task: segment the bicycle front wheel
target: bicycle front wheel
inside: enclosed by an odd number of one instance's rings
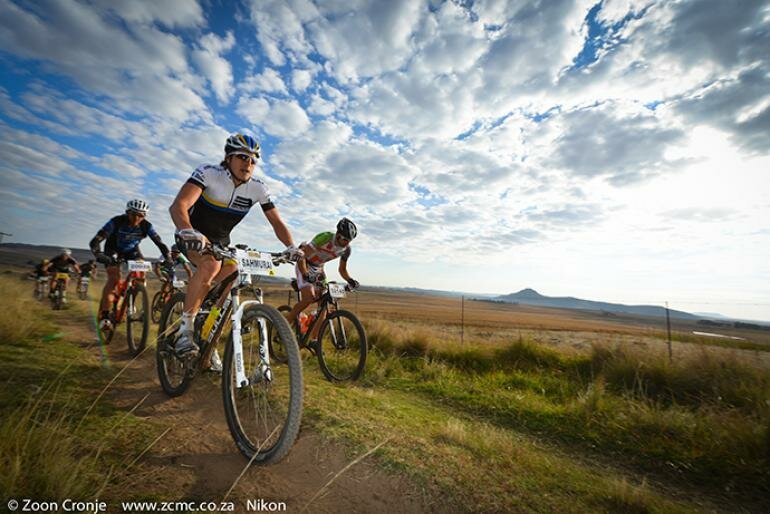
[[[318,339],[319,343],[317,351],[320,368],[327,379],[334,382],[343,381],[356,381],[362,374],[366,363],[367,351],[367,343],[366,336],[363,326],[353,313],[343,310],[337,310],[329,314],[322,327]]]
[[[149,324],[150,318],[148,296],[145,287],[140,284],[135,284],[128,289],[126,300],[128,303],[127,307],[126,326],[126,333],[129,352],[134,357],[144,350],[149,332]]]
[[[298,434],[302,412],[302,401],[303,391],[301,362],[295,337],[284,317],[273,307],[261,304],[254,304],[245,308],[241,321],[241,331],[244,371],[248,384],[237,384],[232,333],[225,350],[223,368],[223,398],[226,417],[231,434],[242,454],[251,461],[262,464],[277,462],[288,453]],[[264,375],[259,351],[269,327],[282,341],[286,359],[285,364],[272,359],[270,365],[270,376]]]
[[[65,292],[64,284],[61,280],[57,282],[54,290],[53,307],[54,310],[61,310],[63,303],[63,299]]]

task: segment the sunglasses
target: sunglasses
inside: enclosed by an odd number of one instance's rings
[[[134,211],[129,211],[128,213],[137,217],[143,218],[147,216],[145,215],[147,214]]]
[[[253,164],[256,164],[258,156],[251,155],[249,154],[237,153],[233,155],[242,161],[249,161]]]

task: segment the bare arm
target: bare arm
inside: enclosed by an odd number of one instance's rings
[[[347,270],[347,261],[345,260],[340,259],[338,270],[340,275],[344,280],[348,281],[352,280]]]
[[[189,216],[189,210],[199,198],[202,192],[201,188],[191,183],[185,183],[180,190],[169,209],[172,220],[178,230],[187,229],[191,229],[192,227]]]
[[[188,277],[188,282],[192,279],[192,275],[193,275],[191,267],[188,263],[184,263],[184,265],[183,265]]]
[[[277,238],[287,247],[294,245],[293,239],[289,230],[281,218],[277,208],[274,208],[264,212],[265,216],[271,225]]]
[[[307,261],[304,257],[298,258],[297,265],[300,272],[303,276],[308,275],[308,270]],[[300,245],[300,249],[306,252],[309,251],[308,245],[303,244]]]

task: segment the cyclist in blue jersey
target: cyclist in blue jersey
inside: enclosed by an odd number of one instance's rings
[[[109,309],[114,299],[114,290],[119,278],[118,260],[139,260],[144,258],[138,245],[144,238],[149,237],[158,248],[165,259],[169,259],[169,250],[146,217],[149,208],[147,203],[139,199],[134,199],[127,202],[125,214],[113,217],[104,225],[90,242],[89,245],[97,261],[105,265],[107,278],[102,294],[99,317],[101,329],[109,328]],[[103,253],[100,249],[102,240],[106,240]]]
[[[295,246],[290,231],[284,223],[271,199],[266,185],[252,175],[260,155],[260,145],[251,135],[233,134],[226,140],[224,160],[218,165],[204,165],[197,168],[182,187],[169,210],[177,230],[175,235],[178,248],[198,267],[188,284],[180,328],[173,347],[178,357],[187,358],[197,355],[198,349],[193,339],[194,320],[203,300],[213,284],[236,270],[235,265],[224,265],[208,254],[201,253],[208,243],[213,243],[225,246],[230,244],[230,233],[255,204],[259,204],[278,239],[285,245],[292,256],[298,256],[302,254]],[[217,354],[212,352],[212,369],[222,369]]]

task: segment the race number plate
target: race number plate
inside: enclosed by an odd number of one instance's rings
[[[152,267],[151,263],[147,261],[128,260],[127,263],[129,272],[147,272],[151,271]]]
[[[269,253],[265,253],[249,250],[237,250],[236,257],[238,261],[239,269],[241,273],[252,275],[263,275],[274,276],[275,272],[272,259]]]
[[[175,280],[177,279],[173,280],[172,285],[175,288],[180,289],[184,287],[186,285],[184,281],[182,280]]]
[[[331,297],[336,299],[340,298],[344,298],[346,296],[346,292],[343,284],[329,283],[328,286],[329,292]]]

